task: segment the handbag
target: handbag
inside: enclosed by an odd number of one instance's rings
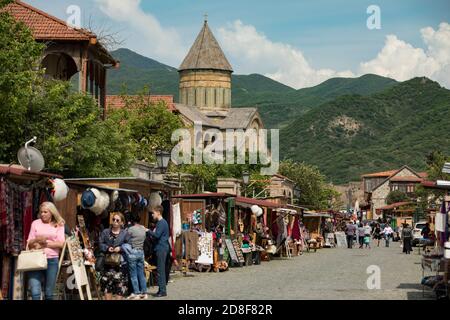
[[[107,253],[105,259],[105,265],[114,266],[112,267],[120,266],[121,258],[121,254],[119,253]]]
[[[22,251],[18,256],[17,269],[20,272],[34,271],[43,270],[47,270],[47,257],[43,249],[32,250],[28,250],[28,244],[26,250]]]

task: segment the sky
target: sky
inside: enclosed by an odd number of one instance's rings
[[[68,7],[75,5],[79,7],[82,26],[91,28],[98,33],[114,33],[123,42],[120,46],[174,67],[178,67],[201,29],[206,13],[208,23],[237,74],[260,73],[297,89],[316,85],[332,77],[355,77],[368,73],[372,73],[393,78],[401,82],[417,76],[425,76],[437,81],[443,86],[450,88],[450,0],[313,0],[165,0],[24,0],[28,3],[65,20],[72,18]],[[378,6],[376,11],[371,10],[372,5]]]

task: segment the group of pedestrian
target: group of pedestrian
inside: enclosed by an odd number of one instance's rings
[[[132,300],[141,299],[147,299],[147,281],[145,275],[145,263],[144,244],[149,237],[154,243],[154,253],[156,256],[158,287],[160,288],[154,297],[160,297],[167,296],[166,286],[168,281],[166,274],[166,262],[170,248],[169,241],[169,227],[167,221],[162,218],[163,207],[157,206],[152,211],[152,216],[156,223],[155,230],[150,230],[139,224],[140,218],[138,214],[131,214],[131,225],[125,228],[125,219],[122,213],[114,213],[112,217],[111,226],[102,232],[99,240],[101,253],[97,260],[96,269],[100,271],[100,284],[106,300],[121,300],[130,291],[132,293],[127,297]],[[129,283],[131,283],[131,288],[127,288]]]
[[[353,240],[356,238],[358,244],[361,249],[365,246],[365,247],[370,249],[370,242],[372,229],[370,225],[366,221],[366,223],[352,221],[346,225],[346,235],[348,248],[353,248]]]
[[[373,227],[368,223],[356,222],[352,220],[347,224],[345,228],[347,243],[349,249],[353,248],[354,239],[356,238],[360,249],[367,248],[371,249],[370,242],[372,237],[376,243],[379,248],[381,239],[385,239],[385,247],[390,247],[390,242],[394,237],[394,231],[389,223],[376,223]],[[410,225],[404,222],[397,230],[397,233],[400,238],[401,244],[400,246],[403,248],[403,253],[410,254],[412,250],[413,231]],[[421,232],[423,239],[429,239],[430,229],[428,222]]]

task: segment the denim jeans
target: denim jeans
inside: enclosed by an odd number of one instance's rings
[[[141,249],[132,249],[128,257],[128,266],[130,274],[131,282],[134,294],[147,294],[147,286],[144,267],[144,251]]]
[[[388,247],[389,247],[390,235],[386,235],[385,240],[385,246]]]
[[[166,293],[166,265],[166,261],[168,254],[169,249],[161,249],[163,250],[158,250],[156,251],[157,261],[158,284],[159,288],[159,293]]]
[[[31,293],[33,300],[41,300],[41,289],[43,282],[45,285],[45,300],[53,300],[54,296],[54,292],[56,283],[56,278],[58,270],[59,258],[52,258],[47,260],[48,265],[46,270],[32,271],[28,272],[28,283]]]

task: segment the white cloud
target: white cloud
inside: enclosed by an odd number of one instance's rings
[[[388,35],[384,46],[375,58],[369,61],[360,64],[359,74],[372,73],[393,78],[397,80],[402,81],[419,76],[425,76],[437,81],[442,85],[450,88],[450,25],[444,22],[440,24],[438,31],[428,27],[421,29],[422,38],[426,47],[425,49],[417,48],[406,42],[399,39],[394,35]]]
[[[187,51],[183,45],[179,35],[175,29],[163,27],[155,16],[149,13],[143,11],[140,6],[142,0],[95,0],[101,11],[111,19],[117,22],[123,23],[128,27],[127,32],[132,39],[128,39],[127,43],[132,45],[134,50],[138,50],[143,54],[154,59],[177,66],[181,63],[183,56]]]
[[[346,77],[351,77],[355,75],[350,71],[337,72],[330,69],[321,69],[317,70],[312,68],[300,50],[287,44],[271,41],[263,34],[258,32],[254,26],[244,24],[238,20],[229,24],[225,27],[219,28],[218,35],[219,41],[221,45],[234,64],[234,68],[240,73],[261,73],[273,79],[296,88],[302,88],[316,85],[330,78],[339,76]]]
[[[313,86],[333,77],[353,77],[371,73],[393,78],[399,81],[403,81],[419,76],[425,76],[437,81],[450,89],[450,25],[446,22],[441,23],[438,30],[428,27],[421,30],[422,38],[426,47],[425,49],[417,48],[393,35],[387,35],[384,46],[375,58],[366,62],[361,62],[356,73],[349,71],[338,71],[330,69],[314,69],[308,62],[301,50],[288,44],[272,41],[263,34],[257,31],[254,26],[245,24],[238,20],[219,29],[218,34],[219,41],[234,64],[235,70],[239,73],[261,73],[273,79],[296,88]]]

